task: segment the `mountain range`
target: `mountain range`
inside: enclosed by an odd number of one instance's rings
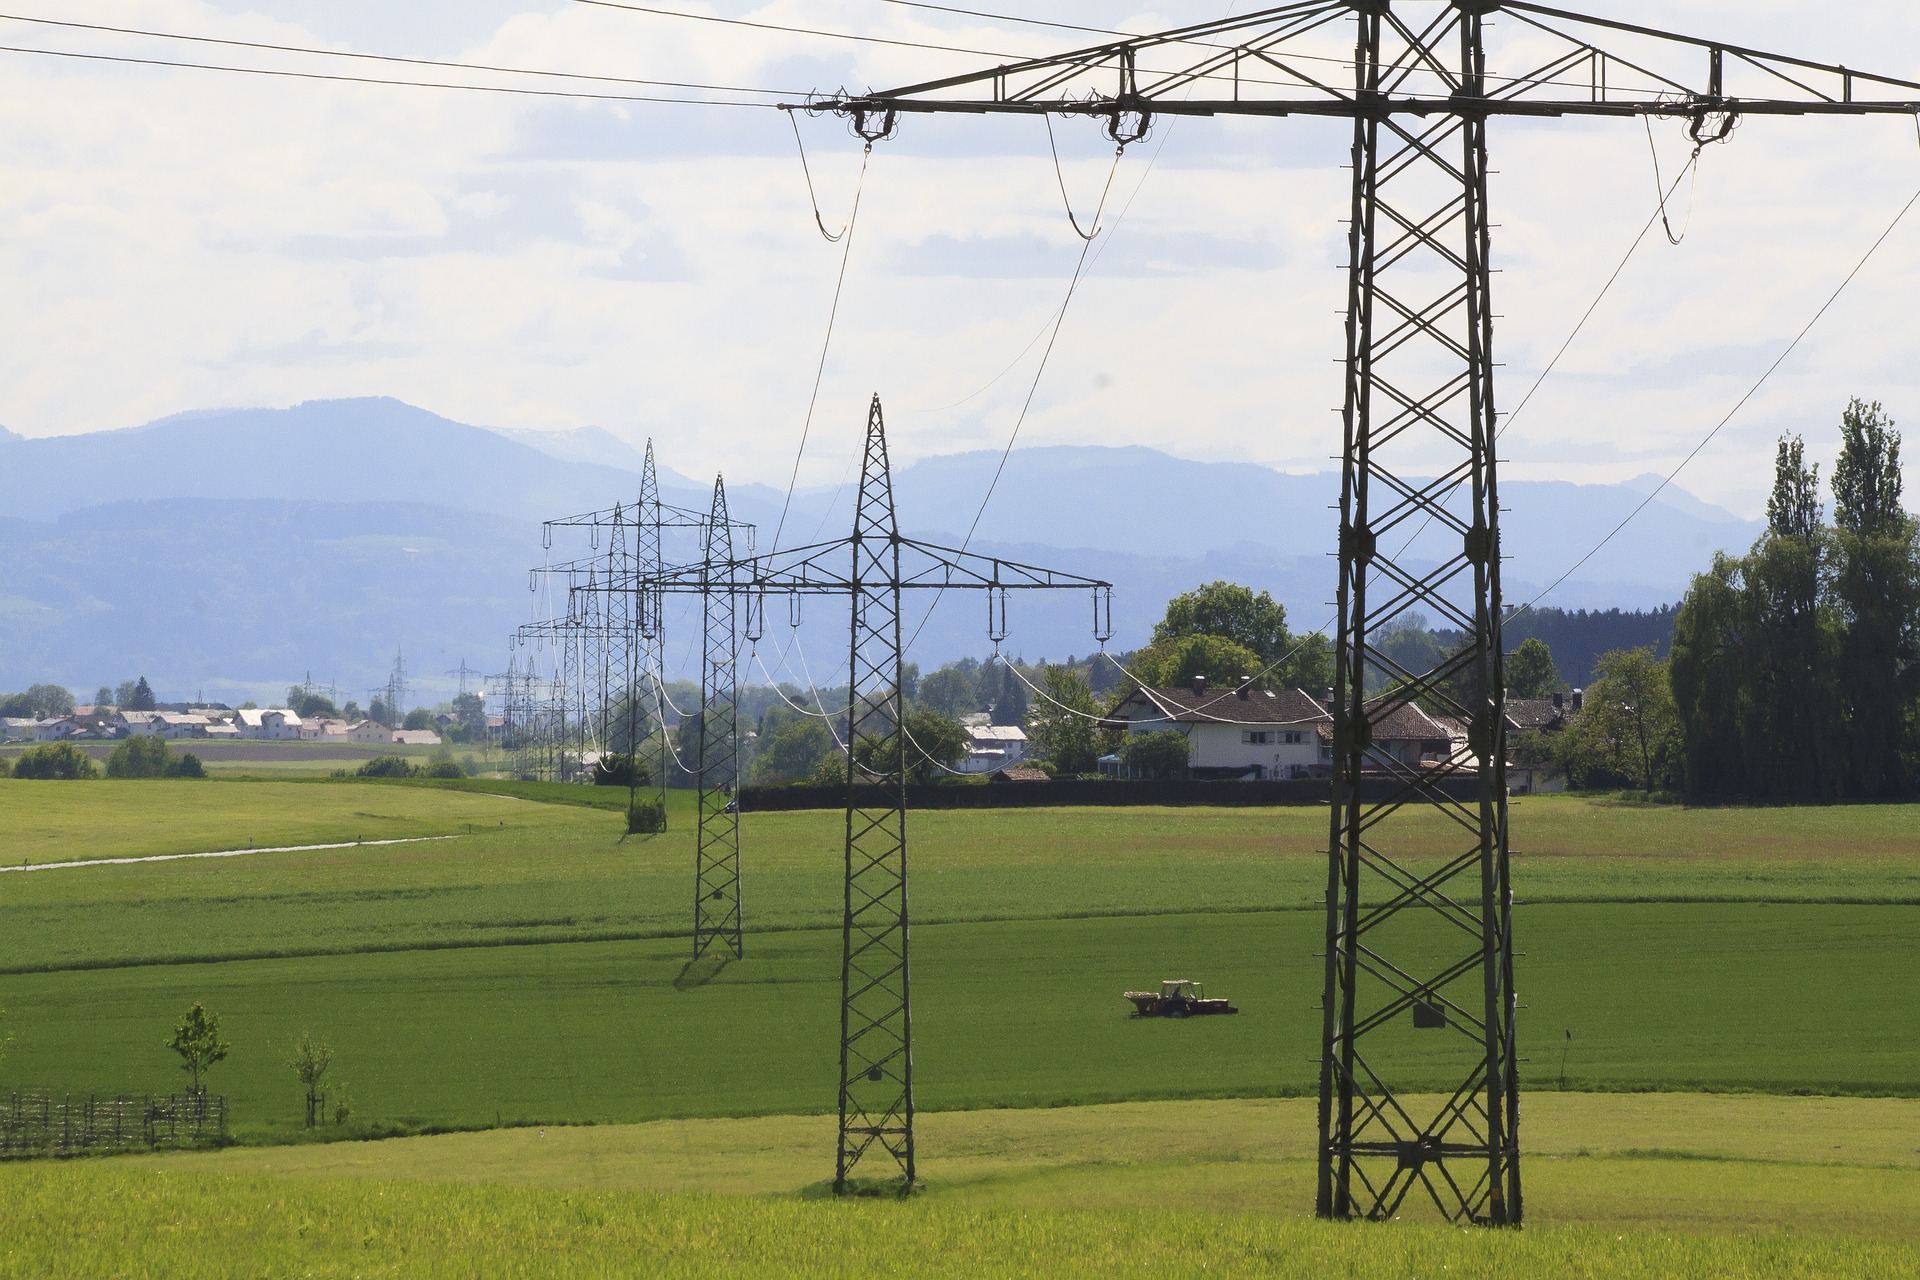
[[[354,695],[383,681],[397,651],[405,653],[420,699],[451,693],[458,665],[503,670],[507,635],[537,610],[526,568],[593,552],[586,539],[563,529],[544,547],[540,521],[634,499],[642,455],[634,443],[595,427],[568,432],[493,430],[452,421],[388,398],[180,414],[137,428],[29,439],[0,430],[0,689],[51,679],[82,692],[144,673],[166,697],[265,697],[308,675]],[[894,472],[903,531],[958,546],[979,513],[971,549],[1114,581],[1114,649],[1140,644],[1171,595],[1218,577],[1271,591],[1300,629],[1329,620],[1337,475],[1284,473],[1253,464],[1193,462],[1141,447],[1047,447],[1015,450],[981,511],[1001,455],[982,451],[924,458]],[[1644,504],[1619,533],[1552,593],[1548,604],[1643,607],[1672,602],[1717,550],[1746,548],[1760,527],[1669,485],[1649,501],[1657,476],[1611,485],[1509,480],[1502,487],[1507,596],[1522,601],[1558,577]],[[815,610],[799,640],[779,625],[745,675],[827,679],[846,640],[829,611]],[[1085,653],[1091,646],[1087,601],[1019,602],[1007,648],[1029,658]],[[921,627],[911,655],[924,666],[988,650],[981,602],[953,595]],[[845,493],[824,487],[794,493],[785,542],[837,536],[851,509]],[[762,484],[729,485],[731,512],[769,536],[786,495]],[[666,501],[704,511],[707,487],[662,466],[659,481]],[[685,613],[668,626],[691,637]]]

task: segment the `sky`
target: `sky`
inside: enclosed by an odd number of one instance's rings
[[[0,361],[0,424],[29,437],[131,426],[179,411],[386,394],[477,425],[556,430],[598,425],[636,443],[651,436],[674,471],[783,485],[794,467],[843,258],[819,233],[788,118],[775,110],[537,98],[265,78],[0,53]],[[1117,160],[1091,120],[1057,121],[1058,178],[1039,121],[968,116],[912,119],[869,157],[834,119],[800,118],[822,221],[836,230],[861,198],[812,426],[798,472],[802,484],[839,483],[853,465],[870,394],[883,396],[896,460],[1005,445],[1031,389],[1020,444],[1146,444],[1184,457],[1320,471],[1338,451],[1347,129],[1307,118],[1167,121]],[[1762,375],[1920,186],[1920,137],[1911,119],[1747,120],[1674,198],[1675,247],[1655,228],[1504,438],[1505,475],[1601,482],[1672,470]],[[13,0],[0,44],[338,72],[311,59],[33,26],[20,15],[406,56],[792,91],[893,85],[988,66],[990,58],[741,29],[558,0]],[[1655,208],[1649,135],[1640,122],[1557,120],[1492,126],[1496,332],[1501,403],[1519,404]],[[1793,430],[1826,460],[1848,396],[1880,400],[1898,422],[1920,412],[1908,301],[1920,285],[1920,210],[1914,211],[1764,387],[1679,475],[1682,487],[1748,516],[1763,506],[1777,436]],[[1688,32],[1920,80],[1920,13],[1887,0],[1676,0],[1659,21]],[[1023,56],[1073,47],[1092,37],[864,0],[661,1],[670,7]],[[1156,9],[1008,0],[995,11],[1145,31],[1220,15],[1222,6],[1168,0]],[[1112,176],[1101,227],[1037,384],[1034,374],[1081,251],[1060,191],[1087,220]],[[291,485],[312,496],[351,491],[351,477],[235,477],[236,485]],[[1651,139],[1669,181],[1690,148],[1677,122],[1656,122]],[[1644,5],[1592,0],[1590,12],[1644,20]]]

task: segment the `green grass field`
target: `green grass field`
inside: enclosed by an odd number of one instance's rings
[[[1099,1270],[1121,1240],[1145,1273],[1190,1271],[1208,1239],[1231,1270],[1318,1258],[1323,1275],[1468,1268],[1473,1274],[1904,1273],[1912,1240],[1885,1223],[1920,1220],[1914,1095],[1920,1095],[1920,811],[1894,806],[1692,810],[1541,796],[1514,804],[1521,1027],[1536,1224],[1519,1247],[1409,1234],[1385,1252],[1292,1218],[1310,1171],[1300,1147],[1318,1037],[1324,809],[1076,809],[914,814],[916,1080],[932,1194],[923,1206],[797,1206],[822,1175],[821,1113],[834,1106],[840,854],[838,813],[751,814],[743,822],[748,957],[691,970],[685,962],[692,822],[682,794],[666,837],[623,836],[624,791],[476,781],[453,783],[0,781],[1,865],[447,834],[441,841],[0,874],[0,1002],[12,1040],[0,1085],[110,1092],[174,1089],[181,1078],[163,1044],[181,1009],[200,999],[221,1014],[235,1051],[214,1073],[245,1147],[209,1157],[0,1170],[0,1184],[35,1224],[63,1194],[120,1197],[126,1232],[159,1231],[143,1268],[89,1240],[64,1272],[195,1269],[154,1223],[191,1219],[311,1221],[310,1238],[274,1238],[205,1272],[431,1274],[514,1269],[486,1238],[499,1227],[564,1233],[583,1271],[618,1270],[618,1252],[701,1238],[700,1271],[808,1271],[854,1248],[877,1270],[972,1231],[975,1268],[1020,1273],[1028,1245]],[[305,1144],[286,1049],[301,1030],[331,1041],[357,1114],[346,1135],[537,1126],[380,1143]],[[1119,991],[1170,976],[1196,977],[1241,1006],[1240,1017],[1172,1023],[1130,1021]],[[1777,1150],[1784,1116],[1852,1107],[1839,1154]],[[1692,1104],[1752,1108],[1712,1146],[1672,1100],[1581,1091],[1745,1091]],[[1405,1030],[1399,1087],[1453,1085],[1452,1041]],[[454,1165],[529,1187],[321,1186],[314,1178],[425,1178]],[[49,1224],[0,1249],[0,1273],[45,1274],[62,1230]],[[1156,1237],[1154,1205],[1178,1206],[1217,1226]],[[1420,852],[1443,853],[1455,831],[1439,819],[1404,824]],[[771,1203],[649,1197],[685,1192],[776,1196]],[[1040,1130],[1057,1156],[1023,1165],[1016,1154]],[[1612,1252],[1584,1224],[1613,1223],[1633,1233]],[[1845,1239],[1780,1237],[1827,1221]],[[759,1154],[722,1178],[729,1143]],[[1724,1145],[1746,1128],[1775,1144]]]
[[[1304,1100],[1146,1103],[1031,1111],[925,1113],[920,1129],[925,1188],[911,1203],[830,1200],[823,1186],[834,1134],[830,1117],[673,1121],[630,1126],[503,1130],[422,1138],[0,1167],[0,1195],[12,1210],[0,1275],[355,1275],[1166,1274],[1594,1276],[1908,1276],[1920,1274],[1920,1102],[1909,1100],[1735,1098],[1539,1094],[1528,1101],[1527,1229],[1519,1233],[1443,1230],[1416,1204],[1393,1226],[1330,1226],[1311,1222],[1313,1106]]]

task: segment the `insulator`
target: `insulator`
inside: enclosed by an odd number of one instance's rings
[[[789,595],[789,619],[791,627],[797,628],[801,625],[802,613],[801,596],[797,592]]]
[[[1111,609],[1111,588],[1095,588],[1093,595],[1094,623],[1094,636],[1099,646],[1103,649],[1112,636]]]
[[[750,645],[757,645],[764,633],[764,612],[765,598],[763,589],[748,592],[744,602],[745,608],[745,619],[743,635]]]
[[[1007,593],[1004,587],[990,585],[987,590],[988,626],[988,637],[997,650],[999,646],[1008,636],[1007,614]]]
[[[550,550],[552,546],[552,527],[550,523],[542,523],[542,531],[543,549]]]

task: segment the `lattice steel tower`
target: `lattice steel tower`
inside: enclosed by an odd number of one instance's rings
[[[876,394],[871,403],[852,541],[849,710],[839,1107],[840,1123],[835,1185],[842,1190],[855,1167],[876,1143],[885,1148],[909,1188],[915,1183],[908,925],[904,702],[902,696],[901,555],[880,400]]]
[[[727,581],[733,558],[732,536],[723,478],[716,477],[710,518],[705,528],[703,570],[709,575],[703,601],[702,689],[696,729],[698,755],[694,959],[699,959],[717,945],[737,959],[743,955],[740,890],[740,851],[737,794],[738,750],[737,701],[738,637],[736,615],[739,594]]]

